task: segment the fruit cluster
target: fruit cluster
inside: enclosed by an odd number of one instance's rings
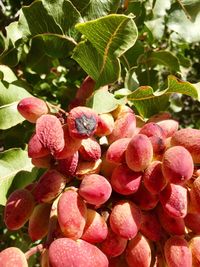
[[[64,117],[57,114],[51,114],[45,102],[35,97],[22,99],[18,106],[19,112],[29,121],[36,124],[35,131],[28,144],[28,154],[35,166],[47,169],[38,181],[14,192],[8,198],[4,213],[4,222],[9,230],[18,230],[28,222],[28,234],[33,241],[42,240],[43,244],[40,250],[41,254],[41,267],[64,267],[140,267],[159,266],[180,267],[200,266],[200,189],[200,172],[196,166],[200,161],[200,130],[192,129],[179,129],[178,122],[170,118],[167,114],[155,116],[145,123],[127,106],[119,106],[114,112],[99,115],[91,109],[84,106],[74,106]],[[16,267],[28,267],[27,258],[31,253],[23,253],[18,248],[10,247],[0,252],[0,266],[11,266],[14,260]]]

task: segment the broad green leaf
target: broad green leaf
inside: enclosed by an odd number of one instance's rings
[[[11,40],[11,41],[14,45],[16,41],[22,38],[22,33],[19,29],[18,26],[18,22],[16,21],[11,23],[6,27],[7,38],[10,40]]]
[[[13,71],[7,66],[5,65],[0,65],[0,72],[2,73],[2,77],[1,80],[3,80],[9,83],[13,82],[13,81],[17,80],[17,78]]]
[[[95,73],[91,76],[96,80],[96,84],[97,88],[108,83],[112,82],[117,80],[119,73],[115,73],[112,71],[116,68],[120,70],[120,66],[118,58],[130,48],[134,45],[137,38],[137,29],[132,17],[127,16],[123,15],[109,15],[104,17],[84,23],[77,24],[76,27],[89,41],[92,45],[98,52],[93,52],[94,56],[98,54],[97,58],[90,56],[88,60],[84,54],[84,53],[89,51],[91,46],[86,43],[81,43],[79,47],[75,51],[73,57],[80,65],[87,73],[86,64],[93,65],[97,64],[99,69],[98,78]],[[112,67],[112,64],[116,64],[117,66]],[[114,77],[110,79],[112,75]]]
[[[154,92],[153,88],[149,86],[142,86],[133,92],[127,97],[130,102],[135,106],[139,113],[139,114],[145,118],[147,118],[154,114],[158,113],[158,112],[166,110],[169,105],[169,99],[172,93],[179,93],[191,96],[192,97],[199,100],[199,89],[200,84],[194,85],[188,82],[182,81],[175,77],[176,76],[169,75],[168,80],[168,85],[167,89],[160,91],[156,91]]]
[[[69,32],[72,27],[77,23],[81,21],[81,16],[79,12],[72,3],[71,1],[67,0],[42,0],[44,7],[47,11],[50,16],[52,16],[55,21],[61,28],[63,32],[63,34],[65,34],[69,35]]]
[[[83,1],[77,0],[71,0],[71,1],[74,5],[79,10],[81,14],[86,20],[90,20],[105,16],[111,13],[115,13],[119,6],[120,0],[81,0]]]
[[[99,114],[106,113],[113,111],[115,109],[116,109],[120,102],[114,96],[114,95],[103,89],[100,89],[96,91],[95,92],[91,98],[88,101],[87,105],[93,109]]]
[[[172,71],[179,71],[179,62],[177,57],[170,52],[168,51],[152,51],[154,52],[147,53],[143,55],[139,58],[139,63],[147,65],[151,67],[157,65],[162,65],[166,66]]]
[[[23,88],[23,87],[15,82],[11,83],[10,84],[6,82],[0,81],[0,129],[7,129],[14,126],[23,121],[24,121],[24,119],[19,113],[17,110],[17,105],[20,100],[26,97],[32,96]]]
[[[169,29],[175,32],[185,41],[189,43],[198,42],[200,41],[200,33],[199,29],[200,21],[200,3],[199,1],[191,5],[186,6],[186,9],[190,18],[190,20],[183,10],[181,10],[179,6],[170,13],[167,25]]]
[[[88,42],[80,42],[77,46],[74,51],[73,57],[81,66],[86,72],[87,74],[93,78],[96,82],[96,88],[98,89],[100,86],[114,82],[119,78],[120,72],[120,67],[119,60],[115,58],[108,58],[105,64],[103,70],[102,68],[103,62],[103,58],[93,46]]]
[[[14,148],[0,153],[0,205],[5,205],[7,198],[7,193],[11,185],[13,180],[17,173],[21,171],[31,171],[33,167],[32,163],[30,158],[28,158],[27,152],[17,148]],[[26,174],[24,178],[25,179],[28,174]]]
[[[22,9],[19,20],[19,28],[22,32],[24,36],[33,36],[39,34],[45,33],[49,33],[62,34],[62,30],[60,26],[57,24],[52,16],[48,14],[47,10],[44,7],[41,1],[34,1],[30,6],[24,7]]]
[[[47,56],[57,58],[66,58],[71,52],[75,46],[76,45],[75,41],[71,38],[66,36],[53,34],[39,34],[41,35],[36,35],[33,39],[32,37],[32,42],[31,49],[36,49],[37,53],[41,54],[45,53]],[[33,54],[36,51],[32,51]],[[41,50],[40,52],[37,50]]]
[[[9,67],[13,67],[17,65],[19,61],[19,53],[18,49],[14,47],[11,41],[9,39],[9,43],[8,45],[5,49],[0,55],[0,64],[8,65]]]

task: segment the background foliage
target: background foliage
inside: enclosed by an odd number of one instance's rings
[[[17,188],[23,187],[41,175],[42,170],[34,168],[27,156],[26,149],[27,143],[33,131],[33,126],[19,115],[16,108],[20,99],[32,95],[36,96],[62,108],[66,109],[86,75],[90,75],[96,82],[96,91],[87,104],[101,113],[112,111],[120,101],[127,102],[140,115],[146,119],[152,115],[162,111],[169,110],[180,122],[182,127],[200,128],[199,82],[200,76],[200,35],[199,31],[200,15],[200,4],[198,0],[127,0],[123,1],[117,0],[40,0],[36,1],[2,0],[0,4],[0,147],[1,151],[0,156],[0,204],[4,205],[9,192]],[[5,229],[1,218],[0,223],[0,249],[11,245],[20,246],[24,251],[33,245],[23,230],[16,233],[11,233]],[[97,89],[109,83],[109,92],[105,93]],[[29,266],[36,266],[37,258],[32,258]],[[4,209],[1,205],[1,214]]]

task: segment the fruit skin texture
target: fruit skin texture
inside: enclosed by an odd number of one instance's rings
[[[160,201],[164,210],[169,216],[177,218],[183,218],[186,216],[187,212],[187,189],[180,185],[178,185],[170,183],[165,188],[160,194]]]
[[[95,205],[100,205],[106,202],[110,197],[112,190],[112,188],[110,184],[107,179],[100,175],[96,174],[92,174],[88,175],[85,175],[80,185],[79,190],[79,194],[89,203]]]
[[[50,154],[49,150],[43,146],[41,142],[39,140],[36,134],[33,134],[28,143],[28,156],[31,158],[40,158],[48,155],[49,154]]]
[[[40,116],[48,113],[48,108],[45,102],[42,100],[38,98],[34,97],[29,97],[22,99],[18,104],[17,108],[20,114],[27,120],[32,123],[35,123],[36,121]]]
[[[110,227],[108,233],[108,234],[105,240],[101,243],[100,247],[103,252],[104,253],[109,257],[115,257],[120,255],[125,251],[127,244],[127,239],[123,238],[112,231]]]
[[[142,171],[146,169],[152,160],[153,156],[153,150],[152,145],[149,139],[146,135],[141,134],[137,134],[131,139],[127,147],[126,154],[126,162],[129,168],[136,172]]]
[[[108,233],[108,228],[106,223],[104,219],[99,213],[94,210],[90,209],[87,209],[87,218],[86,223],[83,234],[81,238],[82,239],[92,244],[102,242],[106,237]]]
[[[108,267],[108,260],[104,253],[99,249],[95,246],[83,240],[77,240],[75,241],[69,238],[60,238],[52,242],[49,248],[49,255],[50,265],[53,267],[88,267]]]
[[[26,189],[18,189],[11,193],[6,203],[5,209],[4,212],[4,221],[6,225],[6,227],[10,230],[17,230],[19,229],[26,223],[30,216],[34,208],[35,204],[35,202],[31,192]]]
[[[164,188],[166,185],[166,181],[163,175],[162,170],[162,163],[159,161],[153,161],[147,168],[145,171],[143,176],[143,180],[144,184],[148,191],[152,193],[153,194],[157,194],[161,192]]]
[[[121,138],[112,143],[109,147],[106,153],[106,160],[112,163],[119,164],[125,162],[125,154],[128,144],[131,139],[129,138]]]
[[[64,132],[61,123],[58,118],[53,115],[52,115],[46,114],[48,115],[43,115],[37,120],[36,125],[36,133],[37,137],[44,147],[48,149],[53,156],[56,152],[57,152],[61,151],[64,147],[65,143],[64,136]]]
[[[194,170],[194,164],[191,156],[187,149],[181,146],[175,146],[170,148],[164,153],[162,163],[162,171],[164,176],[169,182],[177,184],[183,184],[191,178]]]
[[[42,204],[37,205],[34,209],[29,219],[28,232],[29,235],[32,241],[40,240],[41,239],[46,236],[46,235],[48,231],[49,218],[51,209],[51,205],[46,203],[42,203]]]
[[[137,234],[141,224],[142,215],[140,210],[133,202],[125,200],[121,200],[114,206],[111,212],[109,219],[110,222],[110,226],[113,232],[124,238],[129,239],[134,238]]]
[[[133,136],[136,129],[136,118],[134,112],[129,108],[125,106],[120,110],[119,111],[117,117],[114,123],[114,128],[112,132],[108,137],[108,140],[109,144],[110,144],[117,140],[121,138],[130,138]]]
[[[165,137],[167,138],[170,137],[178,130],[179,124],[178,122],[172,119],[165,119],[167,120],[163,120],[156,123],[163,129]]]
[[[78,151],[73,154],[74,155],[68,156],[68,157],[64,159],[58,160],[58,166],[57,168],[59,172],[68,177],[69,175],[69,177],[74,176],[78,165],[79,156]]]
[[[28,267],[28,264],[25,255],[19,248],[15,247],[10,247],[5,249],[0,252],[0,266],[3,267]]]
[[[167,264],[168,267],[191,267],[192,265],[192,255],[187,242],[183,237],[177,236],[172,236],[166,241],[164,247],[164,251],[165,257]]]
[[[51,170],[46,171],[40,178],[33,191],[33,194],[37,202],[42,203],[47,203],[51,202],[61,193],[64,188],[67,181],[67,179],[60,173],[54,169],[49,169]]]
[[[184,219],[182,218],[178,218],[170,217],[163,209],[161,205],[158,205],[157,209],[156,210],[159,220],[161,225],[167,233],[174,235],[184,235],[185,233],[185,226]]]
[[[195,233],[199,235],[200,235],[200,214],[198,213],[187,213],[186,217],[184,219],[186,227],[193,231]]]
[[[147,241],[144,236],[143,236],[139,233],[135,238],[130,240],[128,243],[128,245],[126,251],[126,255],[125,257],[129,267],[134,267],[138,266],[143,267],[150,267],[151,261],[151,250],[149,245]]]
[[[192,238],[189,243],[189,246],[192,252],[192,266],[195,267],[199,267],[200,265],[200,236],[196,236]]]
[[[96,112],[89,108],[83,106],[79,106],[71,109],[67,118],[67,122],[69,129],[69,133],[71,137],[81,139],[86,139],[92,136],[95,132],[97,128],[98,124],[98,116],[96,113]]]
[[[100,137],[102,136],[106,136],[111,134],[114,128],[114,121],[113,116],[109,113],[103,113],[105,114],[100,114],[99,117],[98,124],[95,134],[96,135]]]
[[[146,123],[141,129],[139,133],[142,134],[146,135],[148,137],[156,136],[159,137],[163,137],[165,136],[164,133],[163,129],[157,124],[153,122],[148,122],[150,123]]]
[[[68,188],[61,196],[58,202],[58,208],[57,206],[58,216],[58,221],[61,229],[64,235],[65,236],[69,238],[76,239],[80,238],[82,235],[86,224],[87,210],[86,205],[83,200],[73,188]]]
[[[140,232],[147,238],[153,241],[157,241],[160,240],[161,236],[161,232],[162,232],[160,223],[155,212],[156,211],[145,211],[147,212],[142,212],[142,221],[140,229]]]
[[[199,213],[200,211],[200,207],[199,203],[200,199],[200,176],[196,178],[193,183],[191,187],[190,194],[190,203],[191,209],[192,207],[195,211],[195,213]]]
[[[111,183],[113,190],[123,195],[129,195],[136,192],[138,189],[140,185],[142,177],[142,172],[135,172],[128,168],[129,167],[125,164],[120,164],[122,165],[117,166],[113,171],[111,179]]]
[[[95,161],[101,158],[101,148],[99,144],[96,140],[95,138],[86,138],[88,139],[83,139],[80,146],[79,151],[80,156],[83,160],[90,161]]]
[[[186,148],[190,153],[193,159],[194,163],[200,163],[200,130],[196,129],[187,128],[185,129],[180,129],[179,131],[175,132],[171,139],[171,145],[174,146],[182,146]]]

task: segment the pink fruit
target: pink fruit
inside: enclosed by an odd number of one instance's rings
[[[129,168],[137,172],[145,170],[151,162],[153,157],[153,150],[152,145],[149,139],[146,135],[141,134],[137,134],[131,139],[127,147],[126,154],[126,162]]]
[[[86,223],[83,234],[81,238],[82,239],[92,244],[101,242],[106,239],[107,233],[108,235],[108,230],[107,225],[104,219],[99,213],[94,210],[90,209],[87,209],[87,218]]]
[[[74,176],[78,165],[79,156],[78,151],[73,154],[74,155],[68,156],[68,157],[64,159],[58,160],[58,168],[57,168],[59,172],[68,177]]]
[[[37,158],[32,158],[31,160],[32,164],[38,168],[50,168],[51,166],[52,164],[53,166],[54,161],[53,157],[49,154],[49,155],[43,157]]]
[[[156,211],[157,211],[158,217],[161,224],[161,225],[167,233],[174,235],[184,235],[185,233],[185,226],[184,219],[182,218],[178,218],[170,217],[163,209],[160,205],[159,205]]]
[[[73,239],[77,239],[81,237],[83,233],[86,222],[87,210],[86,205],[84,201],[73,188],[68,188],[61,196],[58,202],[58,221],[61,229],[65,237],[68,237]]]
[[[170,183],[165,188],[160,194],[160,201],[164,210],[169,216],[177,218],[183,218],[186,216],[187,212],[187,189],[180,185],[178,185]]]
[[[191,187],[190,194],[190,208],[193,208],[191,209],[195,210],[195,212],[199,213],[200,211],[200,207],[199,203],[200,199],[200,176],[196,178],[193,183]]]
[[[134,267],[138,266],[143,267],[150,267],[151,261],[151,249],[148,242],[145,238],[145,237],[140,234],[137,235],[137,236],[129,241],[128,244],[126,251],[126,260],[128,264],[129,267]]]
[[[101,243],[100,248],[103,252],[104,253],[109,257],[116,257],[120,255],[124,252],[127,245],[127,239],[123,238],[115,233],[109,228],[108,234],[105,240]]]
[[[162,231],[160,223],[155,212],[156,211],[145,211],[147,212],[142,212],[142,221],[140,229],[140,232],[147,238],[153,241],[157,241],[160,240]]]
[[[82,139],[86,139],[90,137],[95,133],[98,123],[98,116],[96,113],[96,112],[89,108],[83,106],[79,106],[71,109],[67,118],[67,121],[69,129],[69,133],[71,137],[76,138]]]
[[[41,239],[47,235],[48,229],[49,220],[51,208],[51,205],[46,203],[42,203],[42,204],[37,205],[34,209],[29,219],[28,232],[29,235],[32,241],[40,240]]]
[[[143,210],[150,210],[156,207],[156,206],[159,201],[159,195],[157,194],[153,194],[147,190],[143,184],[141,183],[139,188],[135,193],[130,196],[132,201],[137,205]]]
[[[182,266],[187,267],[191,267],[192,265],[192,255],[187,242],[183,237],[177,236],[171,236],[166,242],[164,246],[165,260],[166,258],[167,266],[170,267],[178,267]]]
[[[130,140],[132,139],[128,138],[121,138],[112,143],[109,147],[106,153],[106,160],[113,163],[118,164],[125,162],[125,153]]]
[[[59,238],[51,243],[49,250],[49,255],[50,265],[53,267],[73,267],[71,266],[78,267],[108,267],[108,260],[104,253],[94,245],[91,244],[83,240],[77,240],[75,241],[69,238]]]
[[[60,151],[64,148],[65,143],[64,138],[64,134],[61,123],[58,118],[53,115],[43,115],[37,120],[36,125],[36,133],[37,137],[44,147],[46,148],[53,154]]]
[[[96,135],[100,137],[102,136],[106,136],[111,134],[114,128],[114,121],[113,116],[109,113],[103,113],[105,114],[100,114],[99,117],[98,124],[95,134]]]
[[[114,124],[114,128],[112,132],[108,137],[108,140],[110,144],[117,140],[121,138],[128,138],[132,137],[135,131],[136,127],[136,120],[134,112],[129,108],[127,107],[125,108],[123,108],[118,114]]]
[[[101,155],[101,148],[99,144],[96,140],[95,138],[87,138],[82,140],[81,145],[79,149],[80,156],[83,160],[88,161],[95,161],[99,159],[100,159]]]
[[[18,189],[13,192],[10,195],[6,203],[4,213],[4,221],[6,225],[6,227],[10,230],[17,230],[21,228],[28,220],[34,208],[35,204],[35,202],[31,192],[26,189]]]
[[[89,203],[95,205],[100,205],[106,202],[110,197],[112,190],[111,186],[107,179],[100,175],[96,174],[91,174],[89,175],[85,175],[80,185],[79,190],[79,194]]]
[[[192,176],[194,169],[194,164],[191,156],[189,152],[184,147],[180,146],[175,146],[166,150],[166,151],[163,156],[162,165],[162,171],[164,176],[169,182],[177,184],[183,184],[192,177]]]
[[[171,145],[174,146],[182,146],[187,149],[190,153],[193,159],[194,163],[200,163],[200,130],[196,129],[186,128],[187,129],[182,129],[174,133],[171,139]]]
[[[106,158],[106,154],[105,152],[102,156],[101,170],[100,171],[102,175],[108,179],[110,179],[112,175],[112,173],[115,168],[118,164],[109,162],[109,160],[108,162]]]
[[[40,116],[48,113],[48,108],[45,102],[42,100],[38,98],[34,97],[29,97],[22,99],[18,104],[17,108],[20,114],[27,120],[32,123],[35,123],[36,121]]]
[[[148,191],[152,193],[153,194],[157,194],[161,192],[164,188],[166,185],[166,181],[163,175],[162,170],[162,163],[159,161],[153,161],[147,168],[145,171],[143,176],[143,180],[144,184]]]
[[[141,212],[140,210],[133,202],[125,200],[121,200],[114,206],[111,212],[109,220],[110,222],[110,226],[113,232],[114,232],[118,235],[126,239],[130,239],[135,237],[137,234],[139,230],[141,223]]]
[[[61,193],[64,188],[67,181],[67,180],[62,174],[57,171],[53,169],[46,171],[40,178],[34,189],[33,193],[35,198],[37,201],[42,203],[42,202],[46,203],[51,202]]]
[[[165,137],[167,138],[170,137],[178,130],[179,124],[178,122],[172,119],[167,119],[163,120],[156,123],[163,129]]]
[[[63,149],[62,150],[55,153],[54,155],[56,159],[64,159],[70,157],[76,153],[80,147],[81,145],[81,141],[80,139],[72,138],[69,133],[68,125],[66,124],[64,125],[63,126],[64,136],[64,140],[65,144]]]
[[[91,96],[94,90],[95,85],[95,81],[89,76],[87,76],[83,81],[81,85],[78,90],[77,89],[76,96],[74,96],[78,99],[84,100],[84,101],[89,97]]]
[[[47,156],[49,154],[50,154],[49,150],[43,146],[43,145],[39,140],[36,134],[33,134],[29,141],[28,146],[28,156],[31,158],[39,158]]]
[[[117,166],[113,171],[111,179],[111,184],[114,190],[119,193],[123,195],[129,195],[136,192],[138,189],[140,185],[142,177],[142,173],[140,172],[135,172],[128,168],[129,167],[125,164],[120,164],[122,165]]]
[[[19,248],[15,247],[10,247],[5,249],[0,252],[0,266],[3,267],[28,267],[28,264],[25,255]]]
[[[165,137],[165,135],[163,130],[157,123],[151,122],[149,122],[145,124],[141,129],[139,133],[147,136],[148,137],[156,136],[159,137]]]

